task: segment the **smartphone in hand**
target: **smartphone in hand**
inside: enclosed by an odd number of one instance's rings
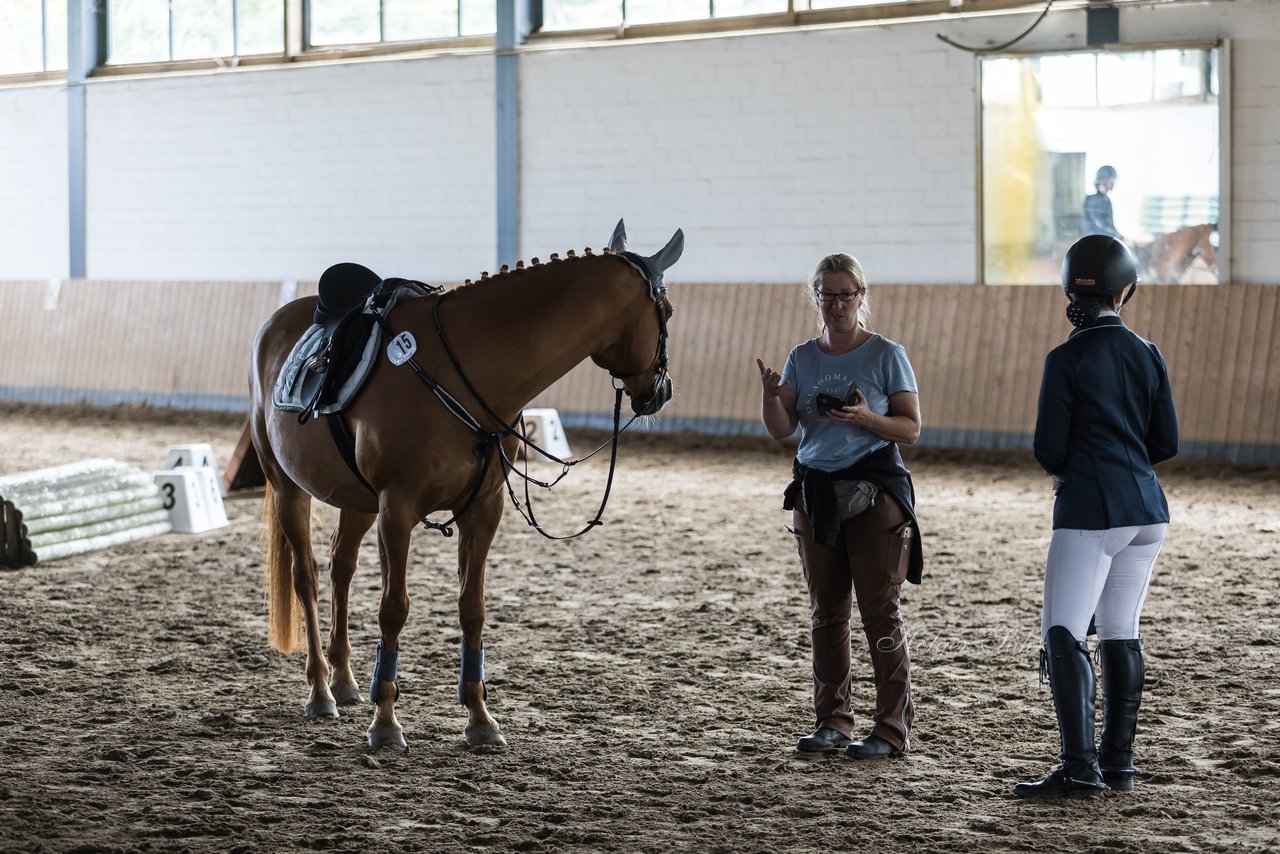
[[[831,410],[854,405],[864,401],[865,397],[854,382],[850,386],[844,397],[822,393],[815,395],[815,406],[820,416],[828,414]]]

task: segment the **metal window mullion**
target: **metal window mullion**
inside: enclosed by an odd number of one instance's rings
[[[304,0],[284,0],[284,57],[286,61],[290,61],[294,58],[303,54],[310,46],[309,19],[310,14],[309,3]]]
[[[1232,57],[1232,40],[1224,39],[1219,43],[1218,60],[1218,71],[1219,85],[1217,94],[1218,114],[1218,161],[1219,165],[1218,212],[1219,249],[1218,258],[1218,282],[1230,284],[1232,280],[1233,242],[1232,203],[1233,199],[1231,179],[1232,153],[1232,108],[1230,80]]]
[[[232,26],[233,45],[232,56],[239,56],[239,40],[238,36],[239,32],[238,0],[231,0]]]
[[[977,177],[975,199],[975,219],[977,227],[977,250],[975,256],[975,285],[986,285],[986,266],[985,262],[987,227],[985,220],[985,185],[986,177],[983,153],[986,141],[983,90],[984,85],[983,64],[982,58],[976,55],[973,57],[974,67],[974,107],[976,114],[976,137],[974,173]]]
[[[457,0],[456,9],[456,35],[461,36],[461,24],[463,12],[463,0]]]
[[[168,57],[169,61],[173,61],[174,57],[174,25],[173,4],[172,0],[167,0],[166,5],[168,20]]]
[[[41,71],[48,71],[48,35],[47,4],[50,0],[41,0],[40,14],[41,18],[40,32],[41,36]]]
[[[379,9],[378,13],[379,21],[379,42],[383,42],[387,41],[385,10],[385,0],[379,0]]]

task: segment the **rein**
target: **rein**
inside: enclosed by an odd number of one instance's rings
[[[496,449],[502,462],[504,481],[513,505],[529,526],[548,539],[572,539],[583,535],[596,526],[603,524],[602,516],[610,496],[616,465],[618,437],[639,417],[633,415],[624,426],[620,426],[623,387],[615,386],[615,399],[611,437],[586,456],[576,460],[566,461],[542,448],[527,437],[523,422],[523,412],[519,417],[520,430],[516,429],[495,413],[467,375],[445,332],[439,316],[440,298],[433,305],[432,317],[436,332],[455,370],[468,390],[480,404],[486,414],[501,425],[501,434],[490,434],[497,440],[491,442]],[[580,530],[573,534],[560,536],[550,534],[536,521],[529,489],[530,482],[544,489],[551,489],[566,476],[572,467],[593,457],[607,445],[611,446],[609,474],[600,505],[594,517]],[[532,478],[528,473],[528,458],[532,450],[563,466],[560,474],[549,483]],[[501,439],[512,435],[525,446],[525,471],[519,470],[501,446]],[[525,503],[522,507],[509,478],[513,472],[524,480]],[[453,521],[467,509],[475,497],[475,493],[454,517]],[[660,339],[660,349],[665,352],[664,339]],[[429,527],[436,527],[424,520]]]
[[[405,361],[452,415],[481,438],[472,452],[482,460],[480,471],[464,504],[447,522],[439,523],[425,517],[421,520],[425,528],[439,531],[445,538],[453,535],[453,526],[475,501],[484,483],[491,461],[490,454],[495,448],[502,463],[504,481],[512,503],[528,525],[545,538],[557,540],[573,539],[604,523],[602,517],[610,496],[616,468],[618,437],[640,416],[634,415],[621,427],[621,408],[624,388],[616,383],[611,437],[584,457],[566,461],[551,453],[528,438],[524,429],[523,413],[518,417],[519,431],[495,413],[467,376],[443,328],[439,315],[439,306],[442,298],[438,298],[431,309],[436,333],[463,384],[479,403],[486,414],[501,426],[497,432],[486,430],[467,408],[426,372],[411,355]],[[529,489],[530,483],[546,489],[552,488],[562,480],[573,466],[590,459],[607,445],[611,446],[609,470],[601,502],[594,517],[577,533],[559,536],[550,534],[537,522]],[[645,275],[658,315],[659,335],[655,357],[646,368],[633,374],[609,373],[616,380],[639,376],[659,364],[653,389],[641,402],[641,409],[657,395],[668,372],[666,315],[653,285]],[[561,473],[548,483],[528,475],[528,458],[531,450],[562,466]],[[521,472],[500,444],[506,437],[514,437],[525,446],[525,468]],[[524,480],[525,504],[520,504],[509,477],[513,472]],[[395,337],[385,317],[378,315],[377,320],[390,340]]]

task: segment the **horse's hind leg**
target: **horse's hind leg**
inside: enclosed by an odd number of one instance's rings
[[[376,514],[369,514],[343,509],[331,541],[330,560],[331,592],[331,624],[328,649],[328,660],[331,670],[329,688],[337,705],[350,705],[360,702],[361,694],[351,668],[351,649],[348,630],[350,584],[356,570],[359,548],[364,535],[377,519]]]
[[[306,675],[311,692],[305,709],[307,718],[338,717],[336,704],[328,686],[329,668],[322,649],[318,610],[318,569],[310,541],[310,522],[311,496],[283,477],[273,493],[276,517],[293,555],[292,570],[294,591],[303,610],[307,649]]]
[[[410,537],[417,520],[411,513],[404,513],[409,501],[392,502],[385,494],[381,498],[377,523],[382,575],[382,596],[379,609],[380,642],[377,649],[370,692],[376,705],[374,719],[368,731],[368,744],[375,749],[385,746],[406,747],[402,728],[395,715],[395,703],[399,693],[397,684],[398,638],[407,619],[409,604],[406,575]]]
[[[483,646],[482,637],[487,607],[484,594],[486,561],[502,513],[504,494],[499,490],[478,499],[457,522],[460,532],[459,553],[459,617],[463,635],[461,672],[459,682],[459,700],[466,705],[470,717],[463,735],[468,746],[505,745],[506,741],[497,723],[487,710],[483,677]]]

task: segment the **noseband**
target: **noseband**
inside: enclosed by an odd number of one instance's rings
[[[627,259],[630,264],[643,276],[648,286],[649,297],[653,302],[657,313],[658,327],[658,337],[655,355],[644,369],[633,373],[624,373],[617,371],[608,371],[613,379],[622,381],[643,375],[657,367],[653,383],[649,391],[641,397],[632,399],[633,411],[653,414],[648,408],[655,404],[667,385],[669,369],[669,363],[667,347],[668,336],[667,321],[671,313],[670,304],[663,301],[667,291],[664,285],[656,284],[643,268]],[[665,398],[661,403],[666,404]],[[627,253],[623,253],[624,260]]]

